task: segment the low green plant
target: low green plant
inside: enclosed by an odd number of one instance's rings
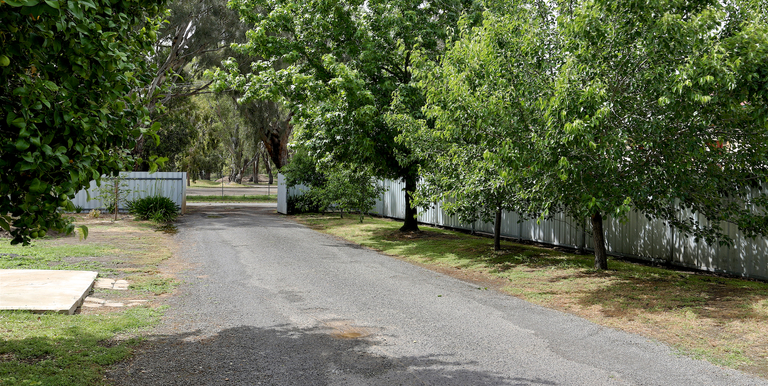
[[[180,208],[169,198],[161,196],[150,196],[130,201],[127,204],[128,212],[134,215],[141,220],[149,220],[160,223],[166,223],[175,221],[179,214]]]
[[[288,212],[293,214],[306,213],[315,213],[324,212],[327,206],[326,201],[323,196],[323,191],[316,189],[312,189],[299,194],[300,195],[289,196],[287,200],[287,208]]]

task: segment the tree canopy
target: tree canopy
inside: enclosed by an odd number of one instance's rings
[[[231,3],[254,28],[248,35],[249,42],[238,47],[241,51],[264,59],[251,73],[241,73],[232,62],[228,68],[229,76],[219,73],[220,87],[233,87],[244,91],[243,100],[262,99],[282,101],[293,110],[297,128],[296,140],[307,146],[316,158],[350,164],[367,165],[380,177],[404,179],[406,183],[406,220],[402,230],[417,230],[416,211],[411,202],[411,195],[416,187],[419,159],[403,144],[396,140],[402,130],[395,120],[387,118],[393,113],[422,117],[423,94],[412,83],[413,55],[417,48],[433,59],[440,55],[447,37],[461,14],[477,11],[475,1],[356,1],[346,2],[309,0],[281,1],[235,0]]]
[[[162,0],[143,0],[117,2],[108,0],[75,1],[71,0],[7,0],[0,3],[0,151],[0,226],[11,233],[14,243],[28,243],[30,237],[38,236],[50,228],[61,228],[67,226],[57,210],[93,179],[124,169],[130,163],[127,156],[136,139],[154,129],[147,122],[147,110],[140,101],[140,90],[151,80],[152,68],[145,59],[150,56]]]
[[[766,182],[768,142],[765,63],[768,58],[768,28],[749,3],[706,1],[650,1],[641,5],[630,1],[591,1],[577,4],[572,13],[563,12],[558,22],[563,48],[564,64],[559,70],[555,94],[547,106],[548,124],[534,142],[537,156],[533,163],[537,187],[536,194],[546,198],[545,208],[564,210],[576,218],[591,218],[596,254],[596,268],[606,268],[602,226],[603,214],[622,218],[629,210],[636,210],[651,218],[662,219],[682,232],[713,242],[730,243],[721,226],[726,222],[735,223],[748,237],[768,232],[768,219],[759,207],[764,207],[765,198],[753,194],[753,189]],[[702,221],[695,215],[701,215],[709,221]]]

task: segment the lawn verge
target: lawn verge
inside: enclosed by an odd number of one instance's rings
[[[85,241],[75,236],[52,236],[36,240],[29,247],[9,246],[9,239],[0,239],[0,269],[56,269],[97,271],[100,278],[129,280],[130,288],[124,291],[96,288],[89,294],[112,304],[139,304],[131,307],[84,307],[74,316],[50,313],[40,314],[18,311],[0,311],[0,385],[105,385],[104,373],[107,367],[127,358],[149,328],[158,322],[162,313],[162,298],[172,291],[176,283],[165,263],[173,254],[173,239],[167,234],[158,231],[155,224],[144,221],[133,221],[130,216],[120,216],[118,221],[90,218],[85,215],[73,215],[77,224],[88,225],[89,235]]]
[[[592,269],[593,259],[592,255],[575,255],[552,249],[504,241],[500,253],[493,252],[492,239],[421,225],[421,231],[416,233],[399,233],[400,222],[377,218],[365,219],[364,224],[353,218],[341,219],[335,214],[294,216],[298,221],[315,229],[382,252],[459,278],[477,283],[480,288],[491,287],[534,303],[580,316],[602,325],[642,335],[668,344],[683,354],[768,378],[768,346],[764,343],[768,332],[768,283],[744,280],[703,273],[666,269],[614,259],[609,260],[609,270],[597,271]]]

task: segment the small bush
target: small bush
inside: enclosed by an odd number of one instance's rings
[[[324,212],[326,208],[324,201],[320,193],[323,193],[318,189],[311,189],[313,190],[306,191],[299,195],[289,196],[287,200],[288,213],[294,214],[305,213],[315,213]]]
[[[142,220],[149,220],[160,223],[166,223],[175,221],[178,216],[180,208],[169,198],[160,196],[152,196],[131,201],[127,203],[128,212],[133,215]]]

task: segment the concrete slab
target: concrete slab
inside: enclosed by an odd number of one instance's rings
[[[82,304],[83,300],[90,290],[98,274],[99,273],[88,271],[1,269],[0,274],[0,310],[25,310],[37,312],[50,311],[71,314]]]

